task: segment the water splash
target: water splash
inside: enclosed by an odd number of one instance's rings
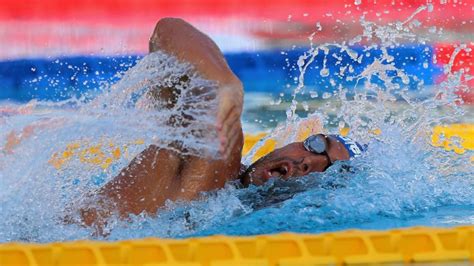
[[[224,231],[235,234],[255,234],[288,231],[315,232],[370,225],[379,228],[411,224],[403,221],[444,206],[456,205],[472,206],[474,193],[473,170],[471,160],[472,153],[459,155],[432,147],[430,141],[433,125],[461,122],[467,111],[460,103],[459,96],[454,92],[464,85],[459,74],[451,71],[454,56],[462,49],[466,49],[466,45],[461,45],[455,50],[445,70],[448,79],[432,89],[432,94],[421,98],[409,93],[407,86],[414,83],[420,92],[425,90],[423,82],[405,72],[402,66],[394,65],[394,57],[399,55],[390,53],[390,49],[402,42],[423,43],[427,41],[413,33],[413,29],[422,25],[417,22],[411,23],[418,13],[433,10],[429,5],[420,7],[414,14],[404,21],[380,25],[362,18],[363,33],[345,44],[325,44],[314,46],[299,58],[297,65],[300,72],[287,115],[287,123],[270,133],[245,159],[249,162],[267,138],[284,139],[275,146],[282,147],[296,138],[281,138],[285,126],[297,125],[306,120],[320,120],[330,132],[337,134],[340,129],[347,127],[351,129],[351,136],[370,147],[364,157],[350,163],[354,171],[341,173],[342,169],[335,168],[324,174],[315,174],[305,179],[300,188],[293,192],[304,191],[272,208],[266,208],[236,221],[229,221],[220,228],[204,230],[205,234]],[[355,67],[368,53],[372,62],[360,71],[345,71],[353,66],[340,65],[339,76],[348,81],[357,80],[354,87],[337,86],[332,96],[322,98],[329,101],[306,118],[299,118],[296,112],[299,103],[296,99],[306,91],[305,79],[311,65],[320,53],[324,53],[322,70],[326,71],[325,64],[329,49],[337,49],[335,58],[350,57]],[[359,54],[351,48],[355,45],[361,45],[364,52]],[[389,222],[385,226],[375,223],[379,218]],[[277,189],[286,190],[293,186],[287,184]],[[373,50],[381,50],[380,55],[373,57]],[[274,190],[273,185],[267,185],[264,191]],[[245,226],[245,224],[258,224],[258,228]],[[323,78],[329,75],[325,72],[319,74]],[[336,117],[330,117],[330,112],[337,113]],[[464,222],[472,221],[468,216]],[[272,217],[271,222],[265,217]]]
[[[414,84],[420,92],[425,89],[424,83],[396,64],[391,48],[405,42],[423,43],[427,41],[412,32],[422,23],[415,21],[419,12],[429,12],[432,6],[421,6],[410,18],[382,26],[361,17],[362,33],[346,42],[315,45],[311,42],[318,34],[310,36],[311,47],[296,63],[300,72],[285,123],[279,126],[266,137],[276,139],[278,147],[296,140],[295,128],[309,122],[324,128],[329,133],[335,133],[341,128],[349,127],[351,136],[370,147],[362,158],[344,163],[338,163],[325,172],[290,181],[272,180],[263,186],[238,189],[236,184],[228,184],[225,189],[204,194],[201,199],[190,203],[170,202],[154,217],[144,215],[132,216],[127,220],[112,219],[108,226],[110,240],[151,236],[166,237],[181,237],[222,233],[239,235],[273,233],[282,231],[317,232],[352,228],[383,228],[417,224],[421,217],[429,217],[421,223],[428,225],[450,224],[443,215],[453,215],[445,210],[450,205],[471,213],[474,205],[474,171],[469,159],[473,152],[460,155],[433,147],[428,143],[432,126],[461,121],[466,111],[454,91],[463,85],[460,75],[450,70],[452,63],[446,68],[447,80],[428,90],[431,94],[423,98],[410,94],[406,86]],[[167,103],[153,101],[153,96],[147,93],[149,87],[183,86],[181,78],[184,74],[192,78],[188,86],[199,88],[213,85],[192,74],[191,67],[158,53],[146,57],[134,68],[124,74],[121,80],[91,102],[72,100],[55,104],[36,102],[33,112],[26,115],[12,115],[3,118],[0,143],[4,144],[9,133],[15,131],[20,135],[28,135],[24,128],[33,123],[39,124],[31,138],[26,138],[10,152],[0,154],[0,240],[51,241],[91,238],[92,229],[64,224],[61,219],[69,203],[105,183],[147,145],[152,143],[165,146],[177,136],[187,145],[196,145],[192,151],[213,150],[206,137],[196,136],[178,127],[169,127],[167,118],[184,112],[196,118],[196,128],[202,131],[212,124],[214,106],[203,106],[200,98],[179,97],[176,109],[157,111]],[[355,83],[352,87],[335,84],[332,93],[317,94],[304,85],[312,64],[319,55],[327,65],[330,56],[336,58],[349,57],[351,64],[336,63],[338,78]],[[299,96],[308,91],[315,98],[320,98],[326,103],[302,117],[296,115]],[[103,153],[113,155],[117,148],[125,154],[104,169],[103,164],[83,163],[108,158],[92,151],[99,146]],[[472,223],[472,214],[458,215],[458,223]],[[320,77],[330,77],[330,68],[319,69]],[[262,141],[244,160],[248,164]],[[372,60],[362,70],[358,67],[363,60]],[[59,169],[49,162],[55,153]],[[202,97],[216,97],[204,93]],[[178,109],[191,104],[189,109]],[[462,44],[455,52],[465,48]]]
[[[81,98],[54,103],[44,102],[31,102],[29,108],[12,106],[5,108],[0,135],[0,144],[2,148],[0,155],[0,203],[1,209],[0,240],[28,240],[41,239],[44,232],[56,232],[60,228],[64,229],[63,236],[68,234],[69,227],[61,222],[71,203],[79,201],[111,179],[141,151],[150,144],[169,149],[179,148],[184,153],[196,155],[216,156],[217,148],[213,141],[216,137],[215,124],[216,104],[215,84],[199,77],[190,65],[179,62],[173,57],[158,52],[146,56],[135,66],[125,73],[120,81],[105,89],[105,92],[91,101]],[[174,87],[175,98],[161,98],[159,92]],[[17,228],[18,222],[25,222],[24,229]]]

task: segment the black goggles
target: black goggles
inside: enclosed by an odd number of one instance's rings
[[[313,135],[309,136],[305,141],[304,139],[303,145],[306,150],[315,154],[327,156],[326,157],[329,163],[324,170],[325,170],[332,165],[332,161],[327,152],[330,144],[328,135],[323,134],[315,134],[317,135]]]

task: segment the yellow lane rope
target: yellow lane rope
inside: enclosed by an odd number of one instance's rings
[[[441,147],[449,151],[453,151],[459,154],[463,154],[468,150],[474,150],[474,124],[453,124],[449,125],[437,126],[433,128],[433,133],[431,137],[432,146]],[[259,134],[249,135],[245,135],[245,139],[243,151],[244,155],[248,153],[256,143],[266,136],[265,132]],[[270,152],[275,148],[276,144],[275,140],[269,138],[256,152],[253,159],[254,161]],[[299,138],[300,141],[308,136],[307,132],[302,131]],[[344,128],[340,131],[341,135],[347,135],[350,129]],[[376,130],[372,133],[376,135],[382,134],[381,130]],[[474,156],[470,158],[474,162]]]
[[[0,266],[13,265],[150,265],[224,266],[251,265],[281,266],[322,265],[360,265],[384,263],[398,264],[404,263],[450,262],[467,264],[474,263],[474,225],[454,228],[436,228],[418,227],[403,229],[394,229],[386,231],[367,231],[355,230],[318,234],[299,234],[287,233],[246,237],[215,236],[177,240],[152,238],[111,242],[82,241],[46,244],[30,244],[14,243],[0,244]]]
[[[100,141],[96,143],[82,142],[76,142],[68,144],[64,150],[52,154],[49,163],[58,170],[73,159],[78,158],[81,163],[100,166],[104,170],[108,169],[112,164],[126,154],[129,146],[136,145],[143,145],[145,141],[138,139],[128,144],[119,146],[110,141]],[[433,146],[442,147],[447,150],[462,154],[469,150],[474,150],[474,124],[453,124],[451,125],[437,126],[433,128],[433,133],[431,139]],[[305,124],[299,124],[296,140],[301,141],[307,137],[320,129],[320,127],[311,122],[305,121]],[[242,153],[245,155],[251,150],[253,146],[266,136],[266,132],[256,134],[246,134]],[[267,139],[255,153],[253,157],[254,161],[274,150],[277,145],[277,141],[273,139]],[[349,129],[345,128],[341,130],[341,135],[348,135]],[[377,135],[383,133],[379,130],[372,132]],[[474,155],[471,159],[474,163]]]

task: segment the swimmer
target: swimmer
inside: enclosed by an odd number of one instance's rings
[[[313,172],[323,172],[335,162],[339,160],[347,160],[359,154],[361,146],[344,137],[319,134],[311,136],[303,142],[296,142],[275,150],[257,161],[248,167],[241,165],[241,155],[243,144],[243,134],[240,120],[243,102],[243,87],[241,82],[231,70],[217,45],[207,36],[183,20],[172,18],[164,18],[158,22],[150,39],[149,48],[151,52],[160,51],[175,56],[178,60],[192,64],[199,75],[218,84],[216,93],[218,102],[217,121],[216,127],[219,138],[220,159],[208,158],[182,154],[176,151],[151,145],[143,151],[113,179],[99,190],[97,199],[94,203],[81,207],[80,214],[82,221],[85,225],[100,227],[113,212],[117,213],[124,219],[130,214],[145,213],[152,216],[168,201],[190,201],[198,198],[200,193],[223,188],[227,181],[240,180],[243,186],[261,185],[271,178],[278,178],[286,180],[307,175]],[[156,95],[160,99],[172,105],[174,97],[181,92],[172,88],[162,88]]]

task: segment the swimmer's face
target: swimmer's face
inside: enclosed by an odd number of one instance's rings
[[[244,186],[248,186],[250,184],[261,185],[271,178],[279,178],[287,180],[291,178],[305,176],[312,172],[323,172],[330,163],[325,155],[318,155],[308,151],[304,147],[302,142],[296,142],[276,150],[263,157],[250,166],[240,178],[241,181]]]

